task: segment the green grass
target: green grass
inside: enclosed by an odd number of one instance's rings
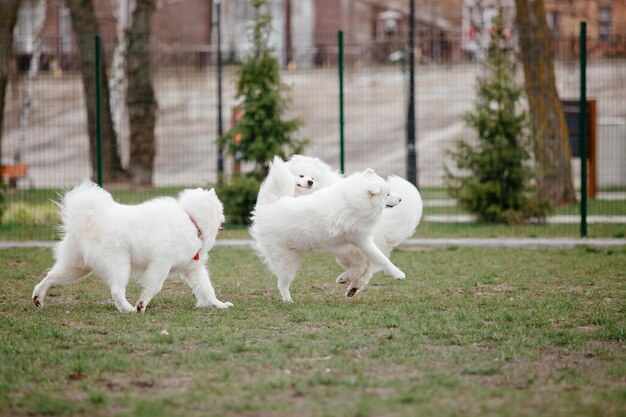
[[[415,238],[491,238],[500,237],[504,238],[511,237],[529,238],[552,237],[580,237],[580,229],[578,224],[520,225],[516,226],[496,225],[481,223],[424,223],[418,226]],[[37,240],[54,240],[58,239],[55,225],[32,225],[11,224],[7,225],[0,225],[0,240],[14,240],[18,241]],[[607,237],[614,238],[624,238],[626,234],[626,224],[588,224],[588,237],[593,238]],[[234,225],[226,225],[226,230],[219,235],[218,239],[250,239],[250,237],[246,227]]]
[[[588,200],[587,205],[587,211],[588,215],[601,215],[605,216],[614,215],[626,215],[626,200]],[[425,213],[430,215],[437,214],[453,215],[464,214],[468,214],[468,212],[459,206],[429,206],[425,208]],[[556,208],[550,215],[580,215],[580,205],[579,203],[569,206]]]
[[[118,202],[129,204],[139,203],[151,198],[162,196],[175,196],[186,187],[172,187],[126,188],[121,188],[107,189]],[[59,192],[64,190],[56,189],[10,189],[7,195],[8,202],[26,202],[35,204],[40,203],[45,203],[51,200],[57,201]]]
[[[31,212],[10,210],[5,214],[4,221],[0,226],[0,240],[54,240],[58,238],[54,221],[50,221],[57,208],[49,201],[57,198],[57,190],[49,189],[37,189],[35,190],[11,190],[8,196],[9,205],[26,202],[32,208]],[[507,226],[478,223],[424,223],[418,227],[416,237],[428,238],[493,237],[579,237],[580,224],[558,224]],[[117,201],[129,204],[138,203],[157,196],[168,195],[174,196],[180,192],[181,187],[160,187],[141,189],[113,189],[112,193]],[[588,215],[626,215],[626,200],[608,201],[588,200]],[[626,236],[626,224],[622,223],[609,224],[588,224],[588,237],[615,237],[622,238]],[[467,214],[458,207],[428,207],[424,209],[425,215],[446,215]],[[219,238],[249,238],[245,227],[234,225],[226,225],[227,231]],[[423,189],[422,194],[425,199],[433,199],[448,198],[445,189],[435,187]],[[578,204],[574,206],[556,209],[555,214],[564,214],[575,215],[579,213]]]
[[[211,252],[210,267],[218,298],[236,303],[234,308],[225,311],[193,308],[194,297],[182,281],[170,279],[143,315],[124,315],[116,312],[106,286],[95,276],[69,286],[51,288],[42,311],[29,305],[32,289],[52,263],[50,250],[18,249],[0,250],[0,415],[117,416],[461,416],[621,416],[626,408],[626,249],[603,250],[581,247],[571,250],[476,249],[451,248],[422,251],[398,250],[391,259],[408,274],[404,282],[376,275],[367,290],[347,301],[333,279],[341,271],[329,254],[309,254],[291,289],[296,304],[282,303],[274,280],[251,250],[217,249]],[[128,298],[134,303],[139,290],[131,284]]]
[[[508,225],[498,225],[483,223],[423,223],[418,226],[415,236],[417,238],[508,238],[516,237],[521,238],[535,238],[580,237],[580,224]],[[624,238],[626,234],[626,223],[618,224],[605,223],[601,224],[588,224],[587,238]]]
[[[579,224],[516,225],[518,226],[497,225],[482,223],[424,223],[419,225],[414,238],[489,238],[500,237],[504,238],[511,237],[527,238],[552,237],[580,237],[580,229]],[[55,224],[39,225],[7,224],[9,225],[0,225],[0,240],[14,240],[18,241],[37,240],[58,240]],[[593,238],[605,237],[622,238],[626,237],[626,224],[588,224],[588,237]],[[247,227],[227,224],[224,232],[218,235],[218,239],[250,239]]]
[[[626,215],[626,200],[594,200],[587,200],[587,211],[588,215]],[[580,204],[576,204],[568,207],[557,208],[554,213],[558,215],[580,215]]]

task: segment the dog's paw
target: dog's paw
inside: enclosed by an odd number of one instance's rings
[[[397,271],[393,271],[393,272],[394,273],[390,274],[392,278],[399,280],[404,280],[406,276],[405,277],[405,273],[398,269]]]
[[[144,313],[146,308],[145,304],[143,300],[138,300],[136,304],[135,308],[137,312]]]
[[[346,297],[350,298],[357,294],[357,291],[358,293],[360,289],[355,287],[349,287],[346,292],[345,295]]]
[[[212,305],[216,308],[221,309],[226,309],[233,306],[234,305],[230,302],[221,302],[219,301],[215,303]]]
[[[137,311],[135,307],[130,304],[129,304],[126,306],[118,307],[118,311],[122,313],[128,313],[135,312]]]
[[[34,295],[32,298],[32,302],[34,306],[34,307],[38,308],[42,308],[43,305],[38,296],[39,295]]]
[[[348,280],[344,275],[343,273],[336,278],[336,283],[339,284],[345,284],[349,281]]]

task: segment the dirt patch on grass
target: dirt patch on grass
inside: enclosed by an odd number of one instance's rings
[[[574,328],[577,330],[581,330],[587,332],[589,332],[597,330],[601,327],[600,326],[592,324],[587,324],[589,325],[578,326]]]
[[[532,388],[537,389],[555,389],[556,385],[561,390],[576,390],[581,389],[582,385],[602,387],[617,384],[626,386],[626,378],[613,378],[607,381],[605,372],[611,364],[590,351],[582,351],[572,352],[549,347],[542,352],[543,356],[538,359],[522,359],[509,362],[499,362],[499,368],[495,368],[496,363],[494,361],[494,373],[487,375],[479,373],[463,373],[466,378],[479,378],[482,384],[494,387],[502,387],[519,390]],[[618,354],[624,349],[617,343],[607,343],[603,347]]]
[[[506,284],[490,285],[476,284],[472,290],[473,295],[479,296],[486,295],[491,295],[512,292],[516,290],[516,288],[510,285]]]
[[[421,349],[428,352],[443,353],[449,353],[454,351],[460,349],[460,345],[450,345],[430,344],[423,344],[419,345],[420,350]]]
[[[125,392],[129,390],[137,390],[145,392],[164,394],[175,392],[184,392],[188,391],[193,381],[192,377],[184,375],[174,375],[166,377],[142,377],[136,378],[128,376],[120,376],[114,379],[100,381],[96,383],[112,394]]]

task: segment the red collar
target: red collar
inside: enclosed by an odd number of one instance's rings
[[[196,221],[194,219],[189,213],[188,215],[191,221],[195,227],[197,231],[197,234],[198,238],[202,240],[202,232]]]
[[[195,227],[197,231],[197,236],[201,241],[202,239],[202,232],[196,221],[194,219],[190,214],[188,214],[189,218]],[[198,261],[200,258],[199,251],[198,251],[193,258],[194,260]]]

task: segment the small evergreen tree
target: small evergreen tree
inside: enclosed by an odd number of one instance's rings
[[[240,156],[243,161],[255,162],[258,175],[263,176],[268,162],[277,154],[284,159],[286,150],[292,153],[300,153],[307,141],[297,141],[292,136],[302,124],[300,119],[282,120],[282,114],[288,102],[281,96],[288,88],[280,81],[279,64],[268,45],[268,39],[271,29],[271,15],[265,11],[267,0],[253,0],[254,14],[254,24],[251,31],[252,53],[239,70],[237,88],[237,98],[243,98],[243,115],[240,121],[220,138],[228,153]]]
[[[527,124],[527,113],[520,109],[521,90],[514,81],[514,67],[511,50],[507,43],[501,14],[494,19],[494,27],[487,59],[484,65],[484,76],[478,81],[476,106],[474,110],[466,114],[464,118],[465,122],[476,131],[478,138],[478,145],[474,146],[460,139],[456,144],[456,149],[449,153],[461,174],[455,175],[446,166],[446,177],[449,194],[457,199],[461,207],[476,215],[481,221],[508,223],[518,223],[530,220],[543,221],[550,208],[548,204],[539,200],[532,186],[533,172],[529,165],[531,140]]]

